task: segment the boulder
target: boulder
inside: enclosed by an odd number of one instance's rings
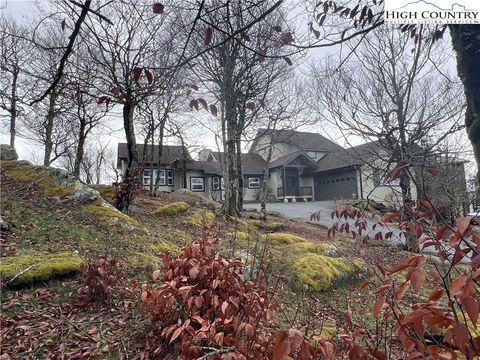
[[[18,158],[18,156],[16,151],[15,148],[7,144],[0,144],[0,160],[8,160],[6,161],[17,160]]]
[[[7,223],[4,221],[2,217],[0,217],[0,231],[8,231],[9,229]]]

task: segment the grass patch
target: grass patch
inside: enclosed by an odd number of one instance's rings
[[[190,225],[197,227],[209,226],[212,225],[215,219],[215,215],[212,211],[205,209],[194,209],[192,215],[187,218],[186,222]]]
[[[1,258],[0,271],[1,280],[8,285],[25,285],[40,281],[44,281],[63,276],[80,272],[80,266],[82,263],[82,258],[67,252],[47,255],[39,253],[33,253],[29,255],[6,257]]]
[[[183,213],[187,211],[190,207],[186,202],[175,202],[161,207],[156,210],[156,214],[158,214],[162,216],[171,216]]]

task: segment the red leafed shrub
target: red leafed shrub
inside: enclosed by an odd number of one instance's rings
[[[83,286],[80,288],[76,306],[85,307],[98,303],[105,303],[109,300],[114,289],[119,288],[123,288],[124,280],[126,275],[124,271],[121,267],[117,258],[109,258],[105,256],[99,256],[94,259],[82,265]]]
[[[145,283],[142,287],[141,307],[152,318],[154,327],[148,335],[146,356],[150,358],[169,359],[197,359],[208,355],[208,359],[283,359],[286,355],[295,354],[297,359],[313,359],[316,354],[333,353],[333,346],[318,337],[318,349],[311,349],[310,339],[305,339],[301,333],[295,330],[273,334],[269,330],[272,320],[273,311],[279,306],[270,300],[264,286],[245,281],[242,275],[243,265],[240,259],[227,259],[216,253],[214,247],[218,240],[215,236],[203,239],[197,239],[176,258],[164,257],[165,271],[162,283],[148,287]],[[153,272],[154,282],[160,277],[160,270]]]

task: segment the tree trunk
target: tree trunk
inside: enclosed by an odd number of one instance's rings
[[[480,166],[480,26],[476,25],[449,25],[451,33],[453,47],[457,55],[457,68],[458,74],[463,84],[467,103],[465,119],[465,123],[468,136],[472,144],[477,166]],[[477,182],[480,182],[480,173],[477,173]]]
[[[138,160],[138,154],[137,150],[134,126],[133,122],[135,107],[136,104],[132,101],[124,102],[123,109],[123,120],[127,144],[128,160],[124,178],[125,186],[120,196],[117,204],[117,208],[124,213],[128,213],[129,207],[133,197],[133,193],[137,179],[139,175]]]
[[[80,125],[78,142],[75,156],[74,167],[74,172],[73,170],[74,175],[78,176],[79,178],[80,174],[80,169],[84,154],[84,147],[86,139],[85,126],[86,128],[85,119],[83,118],[81,119],[80,120]]]
[[[17,94],[16,94],[18,74],[19,74],[19,70],[20,69],[16,68],[13,72],[12,87],[11,94],[12,100],[11,98],[10,121],[10,146],[14,148],[15,146],[16,129],[17,107]]]
[[[155,186],[153,192],[153,196],[157,196],[160,184],[160,168],[163,152],[163,145],[164,131],[166,123],[166,118],[163,118],[159,128],[159,140],[158,145],[159,143],[158,154],[158,164],[157,175],[155,181]]]
[[[238,179],[237,200],[238,206],[237,204],[239,210],[242,211],[244,202],[244,181],[242,169],[241,148],[241,134],[242,134],[245,122],[245,112],[246,110],[243,104],[239,110],[238,117],[238,123],[236,129],[236,170]]]
[[[45,129],[45,136],[44,143],[45,147],[44,152],[44,162],[43,162],[45,166],[49,166],[51,163],[51,156],[53,148],[53,140],[52,138],[54,122],[55,114],[55,110],[56,94],[53,90],[49,96],[49,104],[48,111],[46,116]]]

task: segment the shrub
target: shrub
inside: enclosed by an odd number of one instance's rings
[[[77,299],[77,306],[82,307],[87,307],[96,303],[107,303],[111,297],[112,293],[115,288],[122,288],[124,284],[125,272],[120,265],[117,258],[111,258],[104,256],[99,256],[94,259],[82,265],[83,285],[79,291],[79,295]]]
[[[162,216],[167,216],[176,215],[184,212],[188,210],[190,207],[186,202],[173,202],[175,203],[168,204],[161,207],[156,210],[156,213]]]
[[[298,359],[309,359],[319,353],[331,353],[332,347],[319,338],[319,349],[311,349],[310,340],[305,338],[296,329],[272,335],[266,328],[272,321],[273,311],[279,306],[271,301],[262,283],[256,285],[243,279],[242,273],[243,265],[240,259],[227,259],[219,255],[214,248],[218,238],[210,237],[195,240],[192,245],[184,249],[182,255],[174,258],[164,256],[165,273],[162,283],[150,286],[142,285],[141,308],[153,319],[153,328],[149,334],[146,351],[157,358],[186,358],[191,359],[209,355],[213,358],[238,359],[282,359],[286,356],[296,354]],[[154,282],[160,277],[160,271],[156,270],[153,274]]]
[[[81,258],[68,252],[52,254],[47,255],[39,253],[34,253],[30,255],[15,256],[9,257],[2,257],[0,267],[0,276],[3,282],[7,285],[26,285],[34,282],[45,281],[58,277],[72,274],[80,272],[82,262]]]

